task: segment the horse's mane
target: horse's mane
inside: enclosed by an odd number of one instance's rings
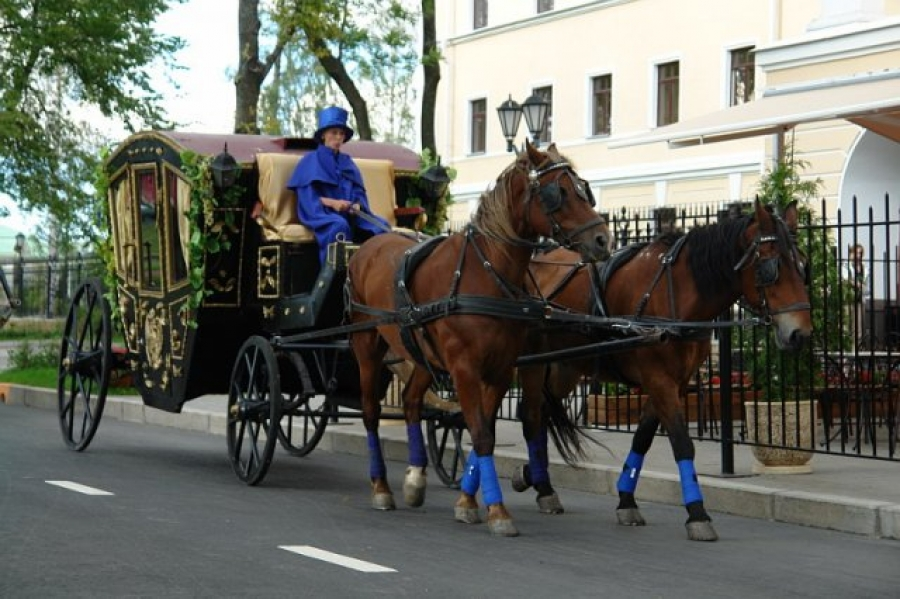
[[[481,194],[478,207],[470,222],[475,229],[485,234],[488,240],[502,249],[502,244],[507,243],[515,244],[521,241],[516,231],[512,218],[512,191],[511,187],[513,177],[517,174],[526,175],[528,171],[528,156],[525,151],[517,156],[515,161],[502,171],[493,185]],[[568,162],[571,166],[571,162],[552,147],[546,154],[546,159],[541,166],[545,165],[549,162]]]
[[[700,295],[712,297],[733,286],[736,275],[734,267],[743,255],[737,243],[753,219],[749,214],[738,218],[725,220],[712,224],[695,228],[688,232],[686,244],[689,248],[689,267]]]

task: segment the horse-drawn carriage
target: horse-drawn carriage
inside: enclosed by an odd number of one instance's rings
[[[352,407],[367,429],[374,508],[391,510],[394,501],[386,480],[377,429],[385,392],[400,372],[411,453],[403,495],[410,506],[424,500],[425,451],[419,422],[429,423],[428,456],[444,482],[460,480],[462,494],[454,509],[457,521],[479,522],[475,492],[482,488],[492,534],[518,534],[503,503],[493,463],[493,424],[517,366],[585,359],[597,364],[599,355],[659,344],[678,319],[672,273],[677,254],[649,246],[631,253],[651,268],[644,298],[635,278],[619,289],[638,294],[636,311],[616,315],[585,308],[558,306],[549,299],[575,277],[566,275],[546,289],[526,290],[533,256],[558,244],[577,250],[574,269],[607,257],[608,231],[595,209],[589,187],[552,145],[545,153],[529,145],[483,195],[477,212],[463,233],[424,241],[412,230],[403,235],[380,235],[359,246],[339,240],[328,248],[327,260],[320,265],[315,237],[297,221],[295,199],[285,185],[300,156],[314,147],[310,140],[152,132],[129,137],[106,161],[111,249],[108,290],[98,281],[89,281],[75,293],[66,323],[60,358],[59,417],[65,442],[78,451],[86,448],[97,430],[113,369],[125,366],[147,406],[178,413],[186,401],[205,394],[228,393],[227,432],[229,456],[237,476],[250,485],[263,480],[277,444],[300,456],[314,449],[330,420]],[[798,257],[785,225],[757,205],[756,213],[712,239],[703,251],[721,254],[713,278],[723,298],[732,292],[761,304],[764,317],[785,321],[783,334],[796,337],[809,326],[808,304],[797,269]],[[395,208],[417,191],[418,155],[396,145],[356,141],[344,147],[360,167],[373,211],[397,225]],[[536,433],[543,390],[552,386],[536,379],[537,390],[524,398],[532,471],[519,486],[534,484],[536,470],[546,475],[546,436]],[[451,379],[460,412],[432,414],[421,404],[436,380]],[[683,480],[694,480],[685,497],[693,502],[692,519],[707,519],[692,468],[682,467],[691,451],[675,448]],[[585,293],[598,294],[624,260],[612,260],[604,275],[594,267]],[[549,324],[582,333],[577,347],[562,345]],[[648,413],[650,436],[662,420],[670,434],[678,423],[665,419],[675,413],[670,405],[664,414]],[[474,444],[463,469],[458,433],[464,421]],[[113,350],[113,313],[107,295],[111,290],[123,348]],[[548,344],[528,335],[536,326],[557,340]],[[691,255],[691,245],[682,241],[674,245]],[[456,444],[445,453],[448,430]],[[677,403],[678,392],[658,400]],[[538,492],[551,492],[548,478]]]
[[[89,281],[76,291],[65,327],[60,367],[59,413],[64,439],[76,451],[88,447],[101,418],[112,372],[125,369],[147,406],[178,413],[186,401],[202,395],[228,393],[233,384],[227,373],[235,367],[234,377],[251,376],[253,385],[270,385],[258,391],[257,400],[229,402],[229,447],[237,474],[251,484],[263,478],[277,439],[292,453],[304,455],[316,445],[336,407],[358,405],[358,375],[345,338],[325,338],[275,354],[269,341],[275,336],[339,326],[343,313],[342,289],[347,259],[356,246],[346,241],[331,245],[327,263],[320,265],[315,237],[297,219],[296,198],[285,184],[301,156],[316,146],[312,140],[252,135],[213,135],[164,131],[135,134],[113,151],[106,161],[108,209],[112,254],[106,286],[99,280]],[[423,196],[418,155],[392,143],[352,142],[344,146],[362,172],[372,209],[392,223],[418,227],[425,209],[402,206],[410,196]]]

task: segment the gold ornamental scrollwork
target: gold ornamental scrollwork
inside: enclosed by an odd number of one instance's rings
[[[164,333],[166,326],[164,310],[159,307],[151,307],[147,312],[144,322],[144,339],[147,359],[149,367],[153,370],[158,370],[163,364]]]

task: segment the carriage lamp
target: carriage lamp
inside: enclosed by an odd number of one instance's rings
[[[236,181],[239,172],[239,168],[237,162],[233,156],[228,153],[227,142],[222,152],[215,157],[210,165],[215,186],[219,189],[224,190],[233,186]]]
[[[14,253],[21,257],[25,247],[26,236],[20,232],[15,235]]]
[[[504,102],[496,109],[500,120],[502,132],[507,141],[507,151],[512,153],[516,149],[513,141],[517,133],[522,115],[522,107],[512,99],[510,95],[508,100]]]
[[[498,115],[500,119],[502,132],[507,141],[507,152],[517,151],[513,141],[517,133],[521,118],[524,114],[526,124],[532,137],[533,144],[537,146],[540,142],[540,137],[545,127],[549,109],[549,102],[537,94],[533,94],[526,99],[524,103],[520,104],[512,100],[511,96],[497,108]]]
[[[450,177],[445,166],[438,164],[429,167],[422,172],[419,176],[420,185],[425,196],[435,202],[445,195],[449,186],[450,181]]]

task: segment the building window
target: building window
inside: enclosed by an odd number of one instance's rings
[[[539,88],[534,88],[532,91],[533,94],[543,99],[548,104],[545,122],[542,125],[542,129],[538,138],[540,144],[546,144],[550,142],[552,138],[553,104],[553,90],[551,85]]]
[[[730,56],[731,61],[730,74],[731,91],[730,98],[730,107],[746,103],[753,99],[755,88],[755,56],[752,47],[731,51]]]
[[[611,131],[612,85],[612,75],[604,75],[592,78],[592,135],[610,135]]]
[[[657,126],[664,126],[678,121],[679,97],[679,61],[657,65]]]
[[[554,0],[537,0],[537,13],[542,13],[554,10]]]
[[[487,27],[488,23],[488,0],[474,0],[473,5],[473,28],[476,29]]]
[[[486,99],[473,100],[470,105],[471,119],[471,153],[484,153],[486,149]]]

